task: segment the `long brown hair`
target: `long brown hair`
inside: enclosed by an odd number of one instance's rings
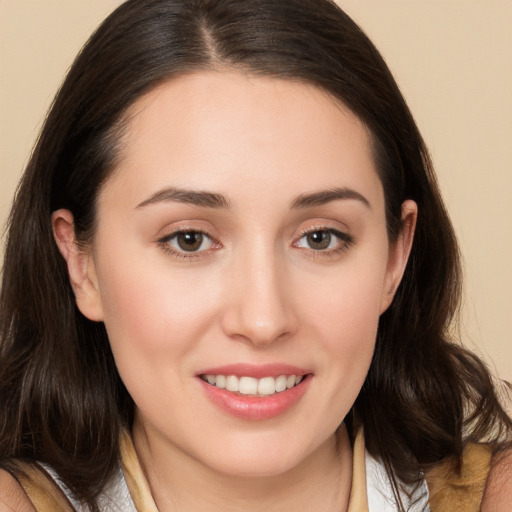
[[[412,198],[420,207],[412,255],[392,306],[381,316],[375,353],[367,379],[346,421],[351,431],[363,422],[368,449],[382,458],[393,480],[416,481],[424,468],[450,456],[459,460],[465,443],[487,438],[497,441],[512,425],[499,403],[489,374],[482,361],[448,338],[448,327],[457,309],[461,288],[458,250],[453,230],[441,199],[429,156],[407,105],[380,54],[356,24],[330,0],[129,0],[108,17],[80,52],[55,99],[19,187],[10,218],[0,302],[0,461],[6,468],[13,457],[49,463],[76,496],[94,508],[96,498],[118,463],[119,429],[131,426],[134,406],[116,370],[104,325],[87,320],[77,309],[64,262],[53,240],[50,216],[59,207],[73,212],[77,239],[86,243],[94,230],[96,197],[115,164],[128,106],[162,82],[187,71],[224,68],[313,84],[343,101],[366,125],[372,134],[375,163],[384,188],[389,238],[393,240],[401,230],[401,203]]]

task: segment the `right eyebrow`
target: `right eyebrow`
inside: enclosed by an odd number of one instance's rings
[[[147,199],[138,204],[136,208],[140,208],[159,203],[170,203],[175,202],[195,205],[208,208],[223,209],[229,209],[232,207],[226,197],[220,194],[206,191],[199,191],[184,189],[174,187],[170,187],[158,191]]]
[[[320,206],[336,200],[356,200],[365,205],[366,207],[371,209],[371,204],[367,198],[355,190],[347,187],[343,187],[341,188],[333,188],[316,192],[309,194],[302,194],[295,198],[292,204],[292,209],[296,209]]]

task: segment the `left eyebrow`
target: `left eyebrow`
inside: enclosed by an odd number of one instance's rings
[[[231,206],[227,198],[220,194],[204,191],[198,191],[171,187],[159,191],[147,199],[138,204],[136,208],[142,208],[151,205],[161,203],[171,203],[173,202],[189,204],[208,208],[221,209],[229,209]]]
[[[370,209],[371,209],[371,205],[367,198],[355,190],[344,187],[342,188],[334,188],[308,194],[302,194],[296,197],[292,202],[292,209],[300,209],[324,205],[336,200],[356,200],[360,202]]]

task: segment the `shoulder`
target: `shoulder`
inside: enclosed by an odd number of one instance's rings
[[[502,452],[493,456],[490,470],[485,489],[483,498],[481,512],[506,512],[510,511],[510,503],[512,503],[512,449]]]
[[[36,512],[36,510],[22,487],[11,474],[4,470],[0,469],[0,512]]]

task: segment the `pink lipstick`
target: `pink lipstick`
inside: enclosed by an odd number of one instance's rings
[[[294,366],[279,364],[258,365],[244,364],[236,364],[206,369],[197,374],[206,396],[217,406],[230,415],[247,420],[263,420],[272,418],[284,413],[297,404],[308,389],[313,374],[305,369]]]

